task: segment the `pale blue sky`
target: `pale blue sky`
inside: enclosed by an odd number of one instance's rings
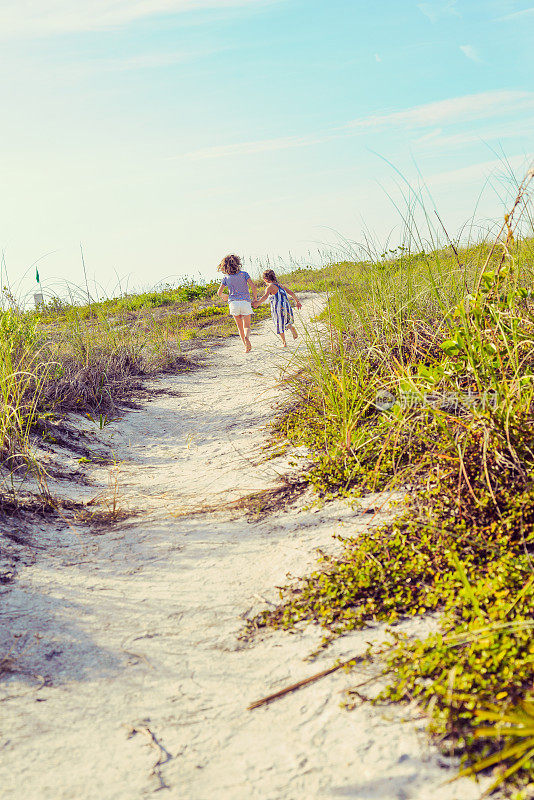
[[[22,275],[38,258],[44,285],[59,277],[81,282],[79,243],[83,245],[89,274],[111,290],[117,275],[130,277],[130,286],[147,286],[167,277],[213,274],[221,256],[234,251],[250,257],[301,255],[341,236],[360,241],[364,225],[382,239],[399,237],[399,216],[387,194],[399,199],[398,177],[384,158],[415,182],[418,170],[427,182],[441,216],[453,234],[470,217],[487,175],[495,175],[479,203],[478,218],[490,220],[502,214],[502,152],[518,172],[527,166],[534,150],[533,0],[183,0],[0,0],[0,71],[2,177],[0,242],[12,281]]]

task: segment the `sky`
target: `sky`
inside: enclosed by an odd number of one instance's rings
[[[83,284],[82,251],[89,282],[107,294],[179,280],[182,276],[212,278],[223,255],[235,251],[253,265],[317,262],[325,251],[342,255],[352,243],[372,240],[393,246],[402,241],[404,210],[412,188],[425,187],[425,207],[433,220],[435,208],[453,238],[470,219],[482,228],[501,218],[514,186],[510,171],[518,176],[529,167],[534,151],[534,4],[527,0],[167,0],[0,0],[0,150],[1,156],[0,241],[10,282],[17,292],[35,290],[35,264],[46,292],[57,291],[62,281]]]

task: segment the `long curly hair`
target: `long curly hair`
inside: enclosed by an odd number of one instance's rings
[[[231,254],[224,257],[220,263],[217,269],[225,274],[229,275],[236,274],[241,271],[242,263],[240,257],[234,254]]]

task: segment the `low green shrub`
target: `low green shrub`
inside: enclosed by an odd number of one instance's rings
[[[276,426],[277,435],[307,447],[313,460],[307,476],[320,495],[327,498],[405,487],[407,497],[396,519],[357,538],[343,538],[342,556],[322,558],[317,571],[282,590],[280,607],[260,614],[252,625],[290,628],[304,620],[320,623],[330,637],[380,620],[393,626],[403,618],[439,611],[439,630],[419,640],[402,637],[392,626],[386,669],[390,681],[380,700],[418,700],[429,715],[431,733],[471,761],[471,770],[502,764],[501,774],[524,782],[534,778],[534,756],[504,721],[531,701],[534,675],[534,306],[529,284],[532,273],[533,240],[515,242],[509,237],[498,246],[484,243],[458,252],[407,250],[381,261],[331,265],[322,274],[329,293],[322,346],[310,341],[307,356],[292,382],[293,404]],[[490,712],[503,721],[499,736],[480,725]],[[284,279],[293,286],[307,276],[297,273]],[[520,731],[528,744],[528,723]]]

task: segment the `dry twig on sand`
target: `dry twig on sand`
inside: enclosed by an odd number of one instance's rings
[[[261,699],[250,704],[246,710],[252,710],[270,702],[324,677],[344,667],[353,665],[359,663],[364,659],[361,655],[347,660],[295,683]]]
[[[164,780],[161,769],[163,765],[169,762],[173,757],[159,741],[149,727],[145,724],[140,724],[132,727],[129,731],[128,738],[132,738],[135,734],[139,733],[144,735],[148,739],[149,745],[158,751],[158,757],[152,768],[150,775],[155,777],[159,781],[159,785],[155,791],[171,788]]]

